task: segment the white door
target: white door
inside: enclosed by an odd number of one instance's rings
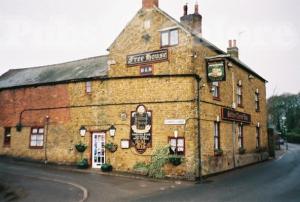
[[[101,165],[105,163],[105,133],[93,133],[92,136],[92,168],[100,168],[101,166]]]

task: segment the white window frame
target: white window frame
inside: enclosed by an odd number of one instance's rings
[[[30,142],[30,148],[43,148],[44,146],[44,128],[42,127],[33,127],[32,129],[31,127]]]
[[[220,136],[220,122],[214,122],[214,149],[217,150],[221,149]]]
[[[179,30],[177,29],[171,29],[169,30],[161,31],[161,47],[174,46],[179,44]]]
[[[89,93],[87,94],[92,93],[92,82],[90,81],[86,81],[85,86],[86,93]]]

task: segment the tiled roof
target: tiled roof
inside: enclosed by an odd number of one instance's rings
[[[83,59],[75,61],[58,64],[45,66],[28,68],[20,69],[14,69],[10,70],[4,74],[0,78],[0,89],[28,86],[40,85],[58,83],[70,81],[74,81],[86,79],[99,78],[107,76],[107,64],[108,56],[106,55],[104,56],[100,56]]]

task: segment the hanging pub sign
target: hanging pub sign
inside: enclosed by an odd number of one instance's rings
[[[168,60],[168,51],[167,49],[164,49],[160,50],[154,51],[142,53],[130,55],[127,56],[127,65],[130,66],[134,66],[144,64],[154,63]]]
[[[136,151],[141,154],[145,152],[147,148],[151,147],[152,139],[152,113],[151,111],[147,111],[146,107],[143,105],[139,105],[135,111],[131,113],[131,142],[131,146],[135,147]]]
[[[247,124],[251,123],[251,115],[249,114],[244,113],[232,110],[233,109],[226,108],[222,108],[222,119],[224,120],[240,122],[245,123],[249,123]]]
[[[225,81],[226,79],[225,65],[225,61],[223,60],[219,61],[208,61],[207,64],[207,74],[208,82],[212,82]]]

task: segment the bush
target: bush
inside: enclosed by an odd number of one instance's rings
[[[104,163],[106,164],[101,165],[101,171],[104,172],[111,172],[113,169],[112,165],[108,163]]]
[[[149,166],[149,176],[155,178],[161,178],[165,177],[165,174],[163,170],[163,166],[168,162],[169,150],[170,146],[168,145],[166,145],[166,146],[158,148],[154,153],[150,163]]]
[[[300,144],[300,135],[296,134],[288,134],[287,136],[286,134],[284,138],[287,138],[287,140],[289,143],[293,143]]]
[[[82,160],[77,163],[77,167],[80,169],[87,169],[89,165],[88,164],[88,160],[86,159],[84,159]]]

